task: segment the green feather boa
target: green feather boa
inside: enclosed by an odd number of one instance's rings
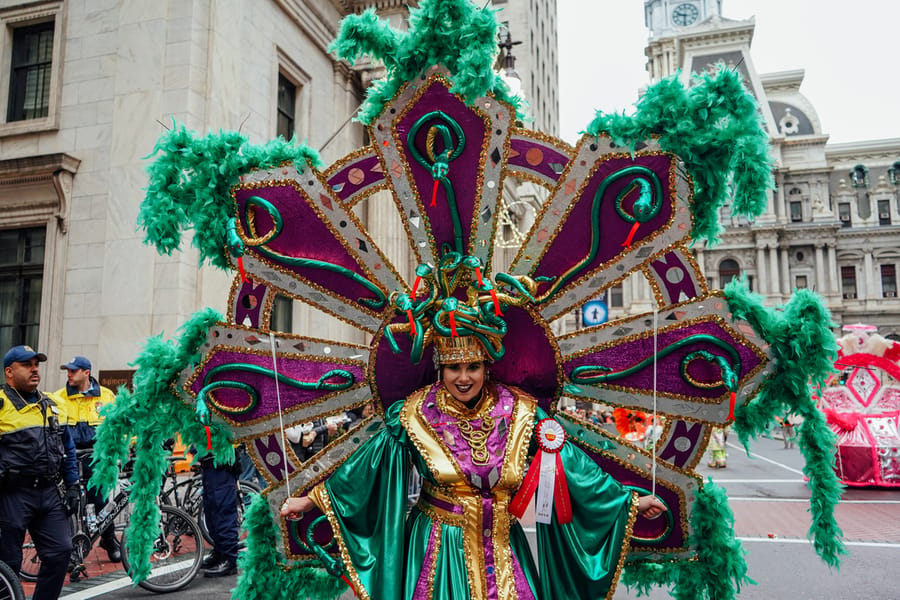
[[[810,507],[812,522],[809,533],[817,553],[829,566],[837,566],[845,552],[834,513],[843,489],[834,470],[836,437],[812,397],[812,387],[821,388],[829,374],[833,372],[838,350],[829,313],[815,293],[805,289],[796,290],[788,304],[776,310],[765,307],[761,297],[748,291],[742,281],[735,280],[728,284],[724,291],[734,318],[746,321],[770,345],[774,363],[772,372],[755,398],[736,408],[734,428],[742,443],[747,447],[750,439],[759,436],[774,419],[788,413],[803,416],[804,422],[800,428],[799,446],[805,459],[804,473],[808,479],[807,485],[811,492]]]
[[[387,74],[384,79],[374,82],[368,91],[366,100],[359,111],[358,120],[367,125],[373,122],[406,82],[413,81],[430,66],[443,65],[450,71],[453,81],[451,91],[460,95],[469,103],[489,92],[515,107],[520,119],[522,99],[510,95],[509,89],[500,76],[492,70],[497,50],[497,23],[493,8],[478,8],[468,0],[423,0],[418,8],[410,8],[409,31],[401,32],[390,27],[387,21],[378,18],[373,7],[360,14],[348,16],[342,20],[339,34],[330,47],[339,57],[353,62],[364,55],[383,61]]]
[[[622,584],[636,589],[639,595],[648,594],[652,586],[670,586],[672,596],[678,600],[733,600],[743,583],[754,583],[747,575],[747,567],[740,541],[735,538],[733,529],[734,519],[725,491],[710,480],[700,490],[691,512],[691,523],[693,531],[690,543],[697,548],[697,560],[658,563],[640,562],[627,565],[622,578]]]
[[[247,532],[246,551],[239,556],[238,563],[240,570],[237,585],[231,597],[242,600],[295,600],[305,598],[328,600],[339,597],[347,588],[343,581],[330,575],[323,569],[308,565],[287,567],[279,550],[280,545],[274,521],[267,500],[260,495],[254,498],[244,517],[244,528]]]
[[[237,132],[223,131],[201,136],[179,124],[173,124],[173,128],[159,138],[151,156],[157,156],[148,169],[149,185],[138,215],[138,226],[146,231],[145,242],[167,255],[180,248],[182,232],[191,226],[194,230],[193,246],[199,249],[201,264],[205,261],[222,269],[230,269],[226,248],[226,225],[236,214],[230,194],[231,187],[239,182],[240,176],[250,170],[270,168],[292,161],[300,171],[308,166],[320,167],[318,152],[304,145],[297,145],[279,138],[262,145],[249,144],[245,136]]]
[[[686,89],[676,74],[650,87],[638,102],[636,115],[598,113],[585,132],[594,135],[607,133],[618,143],[631,148],[656,135],[661,148],[678,155],[684,162],[694,181],[694,193],[690,205],[694,220],[692,238],[715,242],[721,229],[717,210],[733,196],[733,213],[754,217],[766,210],[767,190],[772,187],[772,160],[769,153],[768,138],[764,130],[756,101],[746,90],[737,71],[720,68],[716,74],[705,74],[697,78],[693,86]]]

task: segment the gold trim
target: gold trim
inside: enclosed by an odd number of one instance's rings
[[[343,537],[327,492],[324,488],[324,484],[320,483],[310,491],[308,495],[327,518],[332,528],[334,534],[334,538],[337,542],[339,546],[344,568],[346,569],[350,579],[354,584],[354,591],[361,600],[370,600],[370,595],[363,585],[344,542]]]
[[[637,517],[638,505],[638,494],[632,491],[632,499],[626,531],[622,541],[622,545],[620,549],[619,558],[610,587],[606,596],[606,600],[612,600],[614,596],[626,558],[630,548],[630,542],[633,532],[633,528]]]
[[[437,499],[441,500],[465,510],[463,506],[442,492],[436,487],[425,481],[416,506],[419,510],[438,524],[443,524],[462,528],[465,523],[464,514],[455,513],[440,507],[428,500],[429,495]]]

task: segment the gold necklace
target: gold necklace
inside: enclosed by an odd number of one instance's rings
[[[460,434],[471,450],[473,463],[480,466],[488,464],[490,460],[490,455],[486,447],[488,438],[495,427],[495,419],[490,415],[494,402],[487,390],[482,391],[483,395],[476,409],[472,410],[457,406],[459,402],[453,398],[449,391],[444,388],[438,391],[437,398],[438,407],[443,413],[456,418]],[[481,423],[477,428],[472,426],[472,422],[480,419]]]
[[[480,426],[477,428],[473,427],[470,421],[460,420],[457,423],[461,435],[471,449],[473,463],[477,465],[487,465],[490,459],[490,456],[486,447],[487,441],[494,428],[495,422],[492,416],[488,415],[482,418]]]

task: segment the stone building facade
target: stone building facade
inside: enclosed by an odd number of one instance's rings
[[[754,20],[731,20],[722,16],[722,0],[645,0],[645,16],[650,35],[646,52],[651,83],[682,69],[684,78],[720,63],[739,70],[759,104],[770,138],[776,188],[770,194],[767,211],[753,223],[731,216],[725,207],[722,216],[728,226],[717,246],[696,248],[698,260],[712,287],[721,287],[737,275],[746,275],[753,290],[763,295],[769,305],[782,304],[796,288],[812,288],[823,296],[837,326],[862,322],[877,326],[882,335],[900,338],[900,301],[897,296],[897,270],[900,260],[900,138],[831,145],[812,103],[799,91],[805,74],[802,70],[765,74],[755,71],[750,50],[755,25]],[[643,311],[651,307],[649,286],[642,279],[627,280],[612,303],[621,311]]]

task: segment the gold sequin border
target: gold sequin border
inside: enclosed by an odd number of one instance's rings
[[[371,268],[339,231],[320,207],[309,191],[297,179],[287,178],[241,184],[232,188],[232,197],[236,213],[238,208],[236,194],[238,190],[250,191],[264,188],[289,186],[294,188],[316,215],[321,223],[326,226],[334,238],[354,259],[372,283],[379,283],[378,279]],[[333,191],[320,172],[314,169],[310,169],[311,175],[316,181],[320,187],[312,186],[315,191],[331,192],[329,198],[344,210],[341,219],[345,218],[353,224],[360,236],[365,239],[386,269],[393,274],[397,282],[402,284],[404,280],[381,250],[369,235],[365,226],[352,211],[346,209],[340,199]],[[243,231],[243,227],[237,227],[236,231],[240,238],[246,243],[250,240]],[[301,178],[302,174],[298,172],[297,176]]]
[[[669,246],[667,254],[678,252],[686,269],[691,269],[694,276],[692,280],[698,289],[698,294],[692,298],[700,298],[708,296],[710,291],[707,282],[700,269],[698,264],[693,255],[683,241]],[[678,298],[671,298],[664,292],[664,288],[660,284],[660,278],[648,262],[642,269],[643,275],[647,280],[656,301],[657,306],[664,306],[676,303]]]
[[[333,363],[342,365],[359,367],[363,370],[364,376],[349,388],[327,393],[316,399],[302,404],[303,407],[309,407],[316,406],[343,394],[368,386],[366,374],[366,363],[362,361],[335,357],[326,357],[300,354],[306,361],[318,363]],[[196,394],[191,390],[191,386],[196,383],[199,376],[210,361],[214,354],[213,350],[225,352],[232,351],[242,354],[263,357],[271,357],[271,353],[263,350],[250,349],[243,346],[233,346],[225,344],[216,344],[210,348],[210,351],[205,353],[200,363],[182,386],[183,391],[196,401]],[[250,426],[262,423],[272,418],[272,415],[249,420],[235,421],[228,417],[219,405],[214,399],[210,399],[210,404],[216,408],[217,415],[225,421],[234,426]],[[276,357],[287,358],[295,357],[300,353],[276,352]]]
[[[679,500],[679,512],[682,525],[682,536],[685,544],[681,547],[663,548],[654,548],[653,551],[659,553],[675,553],[684,552],[688,547],[688,533],[686,529],[688,524],[687,503],[684,490],[673,482],[657,477],[657,485],[661,485],[676,495]],[[650,477],[651,473],[642,468],[638,465],[622,458],[611,451],[600,449],[582,438],[573,437],[572,442],[577,446],[583,446],[613,462],[622,468],[644,477]],[[696,481],[698,490],[702,487],[702,478],[692,469],[678,467],[664,460],[665,468]],[[614,438],[616,444],[628,449],[635,457],[642,456],[649,462],[653,462],[653,456],[645,450],[620,438]],[[587,423],[590,430],[603,436],[613,438],[611,434]],[[708,434],[704,440],[696,445],[705,449],[705,443],[708,439]]]
[[[364,587],[347,548],[328,493],[323,486],[317,486],[310,491],[309,496],[327,518],[331,526],[334,533],[334,539],[337,541],[344,567],[347,571],[347,575],[354,585],[354,590],[361,600],[370,600],[370,596],[368,590]]]
[[[416,88],[413,94],[391,121],[390,136],[394,141],[398,159],[401,163],[405,175],[423,223],[430,223],[431,219],[426,211],[422,196],[416,185],[406,155],[400,150],[405,147],[399,135],[398,125],[426,92],[436,83],[443,85],[448,93],[465,103],[465,99],[451,92],[452,83],[444,73],[438,72],[430,75]],[[472,222],[469,223],[470,230],[467,248],[474,248],[477,237],[477,227],[472,226],[481,211],[481,201],[484,195],[484,176],[483,169],[479,169],[476,179],[476,191],[472,209]],[[493,122],[489,115],[476,105],[466,107],[481,118],[485,127],[479,155],[479,165],[485,165],[493,131]],[[425,224],[425,231],[435,257],[439,256],[438,247],[430,226]],[[499,200],[502,193],[503,171],[502,169],[496,193]],[[393,103],[403,94],[406,88],[404,86],[394,98]],[[412,237],[407,225],[407,219],[402,219],[408,235]],[[508,153],[508,145],[507,141],[504,156]],[[405,214],[401,204],[398,208]],[[509,133],[509,126],[507,126],[507,136]],[[418,256],[418,247],[415,252]]]
[[[612,600],[614,596],[629,549],[634,526],[637,517],[638,509],[638,494],[632,491],[632,498],[625,535],[620,549],[618,562],[612,579],[611,584],[606,596],[606,600]]]
[[[626,152],[606,152],[598,156],[591,165],[578,187],[572,194],[573,198],[580,199],[585,189],[601,166],[612,160],[665,155],[671,158],[668,183],[671,203],[673,207],[671,216],[665,227],[656,228],[654,235],[670,227],[677,213],[677,166],[680,160],[676,155],[660,150],[642,150],[634,153]],[[552,210],[559,210],[559,206],[564,200],[552,201],[557,198],[568,197],[564,192],[564,186],[570,179],[572,172],[580,166],[575,164],[585,144],[590,142],[589,136],[583,136],[577,143],[571,158],[554,186],[549,199],[543,205],[526,237],[530,241],[543,225],[543,218]],[[564,209],[553,231],[541,246],[543,248],[537,257],[523,256],[527,249],[526,245],[522,246],[511,263],[511,268],[515,267],[520,260],[532,262],[528,272],[532,273],[566,223],[571,212],[578,203],[573,201],[565,203]],[[655,238],[652,234],[632,247],[632,251]],[[605,264],[612,266],[623,256],[621,252]],[[611,139],[606,136],[599,136],[604,139]]]
[[[745,381],[753,378],[766,367],[769,359],[758,347],[739,332],[732,328],[724,318],[719,315],[713,314],[699,316],[684,320],[672,325],[658,329],[657,334],[679,330],[685,327],[705,323],[716,323],[758,357],[760,362],[743,377]],[[651,329],[622,337],[608,343],[598,344],[586,349],[565,355],[568,361],[620,346],[630,342],[653,338],[655,332]],[[667,398],[701,404],[712,405],[720,404],[731,394],[726,391],[722,396],[715,398],[702,398],[681,394],[658,391],[659,395]],[[577,384],[606,389],[615,390],[623,393],[642,394],[648,392],[646,390],[613,384]],[[598,329],[608,325],[622,326],[621,322],[614,322],[598,326]],[[577,334],[583,335],[586,330],[580,330]],[[684,416],[685,420],[693,420]],[[693,419],[699,423],[704,421]]]

